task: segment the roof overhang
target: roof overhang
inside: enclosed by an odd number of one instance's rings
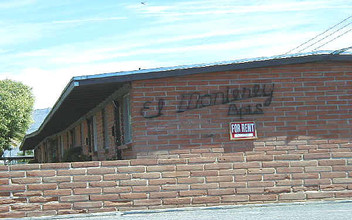
[[[30,134],[26,135],[21,145],[22,150],[34,149],[38,144],[46,138],[60,132],[68,127],[78,120],[92,109],[111,95],[124,84],[132,81],[170,77],[174,77],[195,74],[229,71],[268,67],[286,65],[310,63],[323,62],[352,62],[352,55],[342,55],[329,53],[327,54],[305,55],[274,58],[264,58],[253,60],[244,60],[211,64],[187,66],[132,71],[128,72],[107,73],[103,74],[76,77],[72,78],[53,108],[38,130]]]
[[[33,149],[44,139],[62,131],[78,120],[92,109],[111,95],[124,84],[120,82],[111,82],[97,83],[86,85],[80,85],[80,81],[72,79],[51,111],[45,119],[38,130],[30,134],[26,135],[21,145],[21,150],[28,150]]]

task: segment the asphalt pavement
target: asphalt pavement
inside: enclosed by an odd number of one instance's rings
[[[108,213],[100,213],[73,215],[47,217],[25,218],[21,218],[27,220],[58,219],[81,220],[105,220],[109,219],[130,220],[180,220],[184,219],[199,220],[221,220],[225,219],[246,220],[258,219],[259,220],[300,220],[304,219],[315,220],[352,220],[352,200],[345,200],[343,201],[325,201],[298,203],[263,204],[257,205],[242,205],[224,206],[210,207],[184,208],[157,210],[139,211],[131,211]]]

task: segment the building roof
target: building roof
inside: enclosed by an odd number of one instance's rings
[[[94,75],[73,77],[68,84],[46,118],[38,129],[32,133],[25,136],[21,146],[22,150],[34,149],[38,144],[46,138],[62,131],[82,117],[112,94],[124,84],[132,81],[170,77],[182,76],[194,74],[219,72],[278,66],[282,65],[310,63],[332,61],[336,62],[343,61],[352,61],[352,54],[343,52],[339,53],[328,51],[318,53],[287,55],[288,56],[271,57],[221,62],[209,64],[191,65],[152,69],[147,69],[132,71],[108,73]]]

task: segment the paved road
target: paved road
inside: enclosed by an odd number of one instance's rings
[[[352,220],[352,200],[348,201],[335,201],[315,202],[299,203],[277,204],[255,205],[227,206],[202,208],[169,209],[168,210],[150,211],[141,211],[110,213],[104,213],[74,216],[57,216],[50,218],[22,218],[25,219],[63,219],[86,220],[105,220],[109,219],[130,220],[180,220],[185,219],[196,220],[200,219],[209,220],[221,220],[225,219],[248,220],[271,220],[275,219],[282,220],[299,220],[303,219],[316,220]]]

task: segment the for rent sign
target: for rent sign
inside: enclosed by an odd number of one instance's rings
[[[230,139],[233,140],[241,140],[256,139],[257,137],[256,127],[255,122],[231,122],[230,125]]]

